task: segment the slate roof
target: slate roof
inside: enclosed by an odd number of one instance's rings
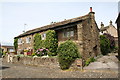
[[[107,26],[99,29],[101,30],[99,31],[105,31],[106,30],[111,26],[115,28],[116,30],[115,26],[111,25]]]
[[[108,29],[109,27],[110,26],[105,26],[107,27],[100,28],[100,31],[104,31]]]
[[[49,29],[53,28],[64,25],[76,22],[81,20],[85,20],[85,19],[89,18],[90,15],[88,14],[93,13],[95,12],[90,12],[86,15],[75,18],[70,19],[59,22],[48,25],[34,29],[27,31],[25,33],[18,35],[20,36],[14,37],[16,38],[28,35],[33,34],[37,32],[41,32],[40,31]]]

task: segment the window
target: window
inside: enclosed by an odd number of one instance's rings
[[[30,43],[31,39],[31,37],[27,37],[26,39],[26,43]]]
[[[74,31],[72,30],[70,31],[64,31],[63,36],[64,37],[73,37],[74,35]]]
[[[42,40],[45,40],[46,38],[46,33],[43,33],[41,36]]]
[[[70,31],[70,37],[73,37],[74,35],[74,31]]]
[[[22,39],[18,39],[18,44],[22,44]]]

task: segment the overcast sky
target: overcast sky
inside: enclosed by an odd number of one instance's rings
[[[115,21],[117,17],[118,13],[118,3],[116,2],[3,2],[5,3],[0,3],[0,26],[0,41],[2,42],[6,42],[13,43],[14,41],[14,37],[19,35],[19,34],[23,33],[24,28],[24,24],[28,24],[25,27],[25,29],[26,31],[32,29],[46,25],[50,24],[53,21],[57,22],[62,21],[65,19],[69,19],[85,15],[89,13],[89,8],[92,7],[94,12],[95,12],[95,18],[98,25],[100,28],[100,23],[103,22],[105,26],[109,25],[109,21],[111,20],[113,21],[113,25],[116,26]]]

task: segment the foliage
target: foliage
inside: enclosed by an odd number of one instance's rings
[[[46,39],[44,43],[45,46],[48,50],[49,48],[50,54],[49,52],[49,56],[53,56],[57,55],[57,51],[56,53],[58,46],[58,42],[56,32],[53,30],[48,30],[46,33]]]
[[[78,49],[76,45],[74,45],[76,44],[71,41],[67,41],[65,42],[60,44],[60,46],[58,48],[57,53],[58,51],[58,56],[59,64],[62,70],[63,69],[64,71],[64,69],[68,69],[73,61],[77,58],[79,58]]]
[[[4,55],[3,54],[2,48],[0,48],[0,49],[0,54]]]
[[[41,48],[41,42],[42,44],[41,35],[38,33],[36,33],[34,37],[34,49],[35,51],[40,48]]]
[[[34,53],[38,56],[43,56],[47,55],[48,51],[48,49],[44,48],[40,48],[42,49],[39,49]]]
[[[102,35],[105,35],[109,41],[110,43],[110,49],[111,51],[115,49],[115,42],[114,37],[109,34],[105,33]]]
[[[32,56],[35,56],[35,53],[32,53]]]
[[[108,54],[110,51],[110,42],[106,37],[105,35],[100,35],[100,43],[101,53],[104,55]]]
[[[33,49],[26,50],[25,48],[24,53],[25,53],[26,51],[27,55],[31,56],[33,51]]]
[[[85,62],[85,66],[88,66],[90,63],[95,61],[94,57],[90,57],[92,58],[88,58]]]
[[[47,55],[52,56],[53,56],[57,55],[57,51],[56,53],[58,46],[58,42],[56,34],[54,30],[50,30],[46,31],[46,39],[45,40],[41,40],[41,35],[37,33],[36,35],[35,33],[34,40],[34,50],[37,51],[39,49],[44,48],[49,49],[49,54]]]
[[[18,38],[15,38],[14,41],[14,48],[16,53],[17,53],[18,45]]]

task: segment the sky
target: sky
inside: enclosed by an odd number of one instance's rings
[[[0,5],[0,42],[13,43],[14,41],[14,37],[15,37],[23,33],[23,30],[25,30],[25,31],[40,27],[50,24],[52,21],[55,22],[63,21],[65,19],[69,19],[85,15],[89,13],[89,8],[92,7],[94,12],[95,12],[95,19],[97,23],[97,24],[100,28],[100,23],[103,22],[105,26],[109,25],[109,21],[111,20],[113,21],[113,25],[116,27],[115,21],[118,15],[118,2],[1,2]],[[26,24],[28,25],[23,25]]]

